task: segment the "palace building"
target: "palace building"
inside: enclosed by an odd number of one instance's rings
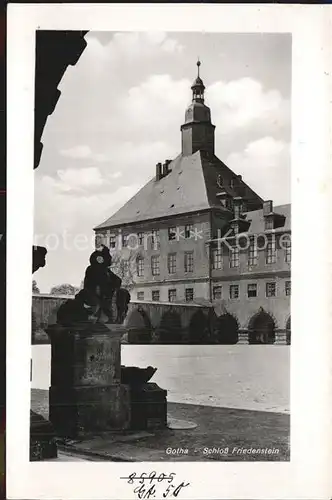
[[[185,113],[185,121],[181,127],[182,151],[174,160],[167,159],[157,164],[153,178],[115,214],[94,229],[96,234],[117,255],[121,255],[124,274],[130,276],[132,300],[137,301],[213,304],[217,315],[225,321],[225,327],[231,336],[234,329],[249,332],[254,343],[279,341],[285,343],[290,341],[290,298],[291,290],[290,271],[291,249],[290,205],[274,206],[272,200],[265,201],[247,185],[244,179],[226,166],[215,154],[215,125],[211,122],[211,110],[205,103],[205,87],[200,75],[200,62],[197,62],[198,74],[192,86],[192,100]]]

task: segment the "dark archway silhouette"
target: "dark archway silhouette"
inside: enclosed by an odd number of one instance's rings
[[[261,311],[254,316],[250,321],[249,326],[249,344],[273,344],[275,341],[275,324],[273,319],[267,312]]]
[[[286,324],[286,341],[287,345],[290,345],[291,343],[291,317],[289,317]]]
[[[168,311],[162,316],[159,328],[159,339],[161,343],[174,344],[183,342],[182,328],[180,315],[177,313],[172,311]]]
[[[236,344],[238,341],[238,334],[239,326],[237,321],[235,317],[228,313],[221,315],[217,320],[217,339],[218,343],[223,344]]]
[[[202,344],[207,343],[209,335],[208,319],[200,309],[192,317],[189,326],[189,344]]]
[[[135,344],[146,344],[151,342],[152,336],[152,327],[150,319],[147,313],[142,309],[135,309],[129,313],[126,323],[128,330],[128,342]]]

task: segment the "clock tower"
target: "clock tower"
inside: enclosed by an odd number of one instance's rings
[[[185,115],[185,123],[181,126],[182,140],[182,152],[183,156],[189,156],[199,150],[214,155],[214,133],[215,127],[211,122],[211,117],[210,108],[204,104],[204,96],[205,86],[199,74],[201,62],[197,61],[198,74],[191,88],[192,90],[192,102],[187,109]]]

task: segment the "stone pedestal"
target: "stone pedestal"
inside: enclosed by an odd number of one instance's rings
[[[126,429],[130,427],[130,391],[128,386],[121,383],[121,347],[120,340],[126,330],[122,325],[114,324],[106,325],[85,323],[71,327],[64,327],[55,325],[47,330],[51,338],[51,385],[49,393],[50,399],[50,413],[49,418],[53,425],[57,436],[76,438],[92,433]]]
[[[30,461],[34,461],[57,458],[57,447],[55,441],[55,436],[54,429],[51,423],[43,417],[32,411],[30,411]]]
[[[238,335],[238,340],[237,344],[249,344],[249,335],[248,330],[241,329],[243,330],[239,330]]]
[[[138,430],[160,429],[167,427],[167,391],[160,388],[156,383],[147,383],[137,387],[133,386],[130,388],[131,396],[131,428]]]
[[[275,332],[275,342],[273,343],[280,345],[287,345],[287,337],[286,330],[278,329],[276,329]]]

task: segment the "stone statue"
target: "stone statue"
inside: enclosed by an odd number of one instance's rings
[[[57,321],[59,325],[68,326],[82,322],[122,324],[125,318],[130,300],[130,293],[125,289],[121,288],[121,279],[110,270],[112,259],[109,250],[106,246],[102,245],[93,252],[90,257],[90,264],[85,271],[84,284],[83,289],[72,299],[65,302],[59,309],[57,313]]]

